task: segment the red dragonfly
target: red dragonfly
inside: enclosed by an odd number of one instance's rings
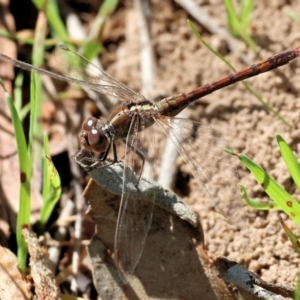
[[[221,135],[209,126],[202,123],[174,117],[194,101],[208,94],[239,81],[279,67],[288,63],[300,55],[300,46],[281,53],[229,75],[210,84],[206,84],[186,93],[174,95],[155,102],[149,100],[139,93],[131,89],[98,68],[85,58],[65,47],[56,48],[60,69],[66,76],[60,75],[5,56],[0,53],[0,59],[23,69],[51,76],[60,80],[77,83],[85,88],[117,98],[119,104],[112,110],[107,122],[103,124],[98,119],[91,117],[85,121],[79,134],[79,139],[84,151],[94,151],[100,153],[100,160],[87,159],[90,163],[89,168],[102,166],[99,162],[106,162],[112,148],[113,158],[112,163],[118,162],[116,141],[121,140],[126,144],[122,161],[124,162],[123,190],[118,217],[115,236],[115,261],[121,278],[125,284],[134,272],[139,261],[152,220],[153,206],[155,195],[143,199],[143,194],[139,195],[141,201],[132,200],[126,186],[132,184],[138,189],[139,180],[144,168],[145,158],[154,154],[154,143],[153,126],[160,128],[167,136],[173,140],[178,151],[184,159],[192,173],[200,185],[204,184],[206,191],[216,210],[229,219],[231,223],[241,223],[243,219],[243,206],[238,187],[238,176],[234,162],[234,157],[227,154],[223,149],[230,149],[229,145]],[[128,172],[127,166],[132,167],[136,172]],[[149,205],[145,210],[146,201]]]

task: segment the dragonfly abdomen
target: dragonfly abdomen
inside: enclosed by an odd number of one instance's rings
[[[203,85],[187,93],[178,94],[161,100],[157,105],[159,112],[163,115],[170,116],[174,116],[176,115],[191,103],[206,95],[230,85],[231,85],[237,82],[277,68],[286,64],[300,55],[300,46],[296,47],[296,48],[280,53],[260,62],[251,65],[237,72],[228,75],[212,83]]]

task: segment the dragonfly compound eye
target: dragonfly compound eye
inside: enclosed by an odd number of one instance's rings
[[[96,128],[97,122],[98,120],[95,118],[91,117],[89,118],[85,121],[83,122],[82,126],[82,130],[85,131],[89,131],[93,129],[94,128]]]
[[[87,132],[87,140],[89,145],[91,149],[98,152],[102,152],[106,151],[108,145],[108,141],[101,129],[92,128],[92,129]]]
[[[82,146],[88,150],[92,151],[101,152],[101,153],[106,151],[109,142],[101,129],[101,125],[98,119],[91,117],[90,117],[83,123],[82,128],[78,136],[80,142]]]

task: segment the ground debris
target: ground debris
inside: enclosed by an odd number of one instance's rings
[[[60,299],[59,295],[59,291],[55,281],[54,275],[50,269],[48,265],[49,264],[48,260],[47,253],[41,246],[37,238],[36,234],[31,231],[25,226],[22,230],[23,235],[27,243],[30,256],[30,262],[29,264],[31,268],[31,275],[35,290],[38,299]]]
[[[30,285],[23,277],[21,273],[18,268],[18,263],[17,258],[14,253],[13,253],[8,249],[0,246],[0,299],[31,299],[32,295],[30,291]]]

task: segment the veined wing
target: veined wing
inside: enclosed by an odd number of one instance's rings
[[[115,259],[119,274],[124,283],[128,282],[136,267],[140,259],[143,249],[152,221],[155,194],[148,195],[146,200],[142,192],[139,192],[139,181],[143,166],[143,161],[141,157],[142,153],[142,146],[145,138],[145,130],[138,131],[139,128],[143,127],[143,120],[133,117],[126,141],[124,161],[123,186],[123,191],[119,211],[115,237]],[[136,187],[137,191],[140,195],[139,199],[130,197],[130,188]]]
[[[93,90],[113,97],[121,101],[133,101],[131,102],[141,101],[145,99],[141,94],[132,90],[97,67],[80,55],[63,46],[58,46],[56,49],[56,58],[60,69],[65,76],[52,72],[12,58],[0,53],[0,60],[4,61],[24,70],[29,71],[34,71],[40,74],[50,76],[58,80],[75,83],[80,85],[85,88]]]
[[[108,95],[116,98],[120,101],[130,101],[134,102],[138,101],[145,100],[144,96],[137,92],[129,88],[105,72],[106,71],[101,70],[87,59],[77,53],[70,50],[66,47],[62,46],[58,46],[55,50],[55,56],[59,67],[62,72],[72,81],[82,86],[96,91],[100,93]]]
[[[194,122],[188,119],[172,118],[161,116],[155,119],[156,122],[167,135],[172,139],[176,146],[178,151],[182,156],[199,184],[203,183],[210,198],[217,211],[227,218],[230,223],[239,226],[243,226],[244,220],[244,205],[239,193],[238,184],[238,175],[234,161],[234,157],[224,152],[224,148],[230,149],[229,145],[222,135],[210,127],[199,122]]]

